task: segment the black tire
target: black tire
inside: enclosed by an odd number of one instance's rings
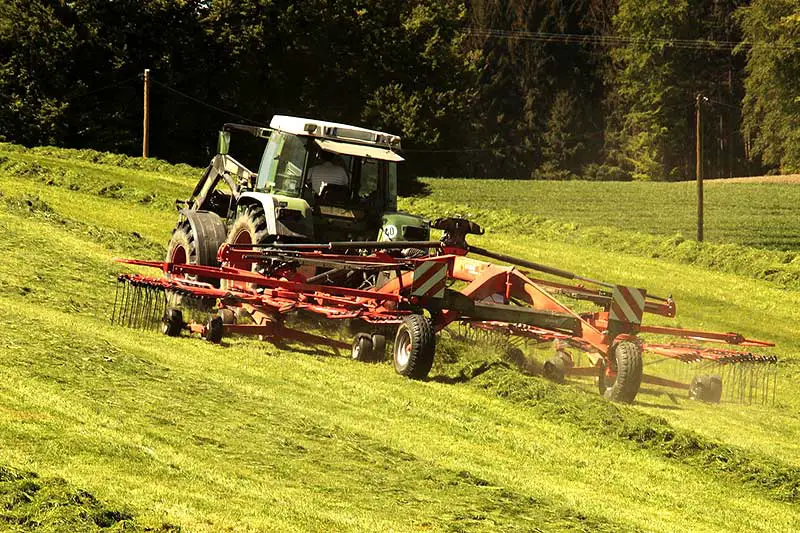
[[[696,376],[692,379],[689,390],[689,398],[710,403],[719,403],[722,396],[722,380],[720,376],[716,375],[705,375],[703,376]]]
[[[224,331],[224,326],[222,318],[218,316],[209,319],[206,324],[205,339],[210,342],[218,345],[222,339]]]
[[[545,378],[558,383],[563,383],[565,378],[565,371],[563,363],[559,357],[555,356],[544,363],[543,374]]]
[[[189,212],[183,212],[186,219],[177,225],[173,232],[167,248],[166,262],[210,266],[218,266],[216,256],[219,246],[224,242],[226,235],[224,223],[215,213],[193,211]],[[219,280],[212,278],[200,278],[196,280],[219,286]]]
[[[162,331],[166,336],[176,337],[180,335],[184,325],[182,313],[179,309],[169,308],[165,313],[162,320]]]
[[[369,335],[364,333],[362,333],[355,336],[353,341],[351,353],[351,359],[364,362],[371,362],[373,359],[373,343]]]
[[[608,386],[605,390],[604,396],[610,400],[625,403],[632,403],[638,393],[641,384],[643,369],[642,352],[639,345],[630,341],[620,341],[612,347],[613,364],[616,368],[617,375],[613,385]]]
[[[229,231],[227,241],[230,244],[258,244],[267,241],[269,237],[267,226],[267,221],[263,207],[256,205],[250,205],[243,208],[233,222]]]
[[[258,244],[269,241],[270,237],[267,228],[267,223],[265,213],[263,207],[256,205],[251,205],[243,208],[232,224],[226,242],[230,244]],[[223,281],[223,288],[255,289],[254,285],[240,282]],[[256,265],[248,263],[230,263],[228,266],[245,270],[257,270]]]
[[[219,309],[218,316],[222,319],[223,324],[227,325],[236,323],[236,313],[232,310],[227,308]]]
[[[435,353],[435,331],[431,320],[422,315],[416,314],[407,316],[398,328],[394,344],[393,356],[395,369],[398,373],[412,379],[422,379],[426,378],[432,366]]]
[[[384,335],[380,334],[373,334],[371,338],[372,342],[372,356],[373,361],[383,361],[385,357],[386,345],[386,339]]]

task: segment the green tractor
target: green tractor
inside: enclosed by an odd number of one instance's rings
[[[295,117],[275,115],[268,128],[225,124],[219,134],[218,150],[188,200],[178,200],[179,219],[168,244],[167,262],[218,266],[217,251],[222,243],[254,244],[364,240],[392,241],[397,240],[429,240],[430,224],[420,217],[397,212],[397,165],[404,160],[396,151],[400,146],[400,138],[394,135],[347,125]],[[231,132],[248,133],[267,142],[257,171],[253,172],[229,155]]]

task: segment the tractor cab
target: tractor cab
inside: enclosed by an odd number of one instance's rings
[[[217,152],[189,198],[177,201],[179,219],[168,247],[167,261],[215,265],[217,248],[224,242],[239,244],[260,244],[276,242],[315,242],[377,240],[427,240],[430,232],[429,223],[420,217],[397,212],[397,165],[404,160],[396,151],[400,146],[400,137],[391,134],[327,121],[275,115],[267,128],[226,123],[220,132]],[[232,132],[244,132],[266,142],[257,171],[253,171],[230,155]]]
[[[396,210],[397,186],[397,164],[404,159],[392,150],[399,147],[401,138],[386,133],[335,123],[279,115],[272,119],[270,136],[259,166],[253,192],[270,194],[302,199],[311,208],[314,218],[314,234],[330,239],[353,238],[375,238],[374,228],[380,226],[380,218],[384,213]]]

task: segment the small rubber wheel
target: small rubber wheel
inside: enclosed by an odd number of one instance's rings
[[[565,376],[565,369],[562,361],[560,357],[556,356],[544,363],[543,373],[545,378],[546,378],[557,383],[563,383]]]
[[[355,336],[353,341],[351,353],[351,359],[363,362],[368,362],[372,361],[373,343],[369,335],[364,333],[362,333]]]
[[[393,358],[396,372],[412,379],[422,379],[426,378],[432,366],[435,353],[435,331],[431,320],[420,314],[406,316],[403,322],[399,325],[395,339]]]
[[[545,362],[543,370],[544,376],[549,379],[559,383],[563,383],[568,369],[574,368],[574,362],[570,353],[561,348],[557,348],[555,353],[552,358]]]
[[[222,318],[218,316],[212,318],[207,322],[204,336],[207,341],[218,345],[222,339],[224,331],[224,326]]]
[[[184,325],[182,313],[179,309],[169,308],[165,313],[162,319],[162,331],[166,336],[176,337],[180,335]]]
[[[617,375],[613,385],[606,385],[604,396],[610,400],[625,403],[632,403],[638,393],[641,384],[643,369],[642,351],[639,345],[630,341],[621,341],[612,346],[612,366],[615,366]]]
[[[236,323],[236,315],[234,311],[225,307],[224,309],[220,309],[218,315],[222,320],[223,324],[228,325]]]
[[[372,361],[383,361],[385,357],[386,347],[386,339],[384,335],[380,334],[373,334],[371,338],[372,344]]]
[[[690,399],[713,403],[719,403],[722,396],[722,380],[720,376],[716,375],[705,375],[701,376],[696,376],[692,379],[689,390],[689,397]]]

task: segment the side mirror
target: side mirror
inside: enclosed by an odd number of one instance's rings
[[[219,132],[218,140],[217,153],[220,155],[226,155],[229,153],[230,143],[230,132],[224,131]]]

